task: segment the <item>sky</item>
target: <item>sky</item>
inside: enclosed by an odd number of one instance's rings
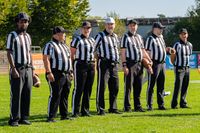
[[[153,18],[158,17],[157,14],[163,14],[167,17],[182,17],[186,16],[187,11],[190,7],[195,5],[195,0],[89,0],[90,4],[90,9],[91,9],[89,13],[90,16],[97,16],[106,17],[106,14],[115,11],[118,15],[119,13],[120,18],[130,18],[128,17],[134,18],[138,18],[142,17],[149,18]]]

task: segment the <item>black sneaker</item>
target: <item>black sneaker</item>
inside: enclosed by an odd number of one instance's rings
[[[73,118],[67,116],[65,117],[61,117],[60,120],[73,120]]]
[[[78,118],[80,116],[78,114],[74,114],[70,117],[74,118]]]
[[[189,106],[185,105],[180,105],[180,108],[191,108]]]
[[[158,109],[161,110],[165,110],[167,109],[163,106],[159,106]]]
[[[124,109],[124,112],[132,112],[131,108],[127,109]]]
[[[48,117],[47,122],[51,123],[56,122],[56,120],[52,118],[49,118]]]
[[[81,116],[86,117],[91,117],[91,114],[87,113],[82,113]]]
[[[98,115],[104,116],[105,114],[106,113],[102,110],[98,112]]]
[[[19,124],[27,125],[31,125],[31,122],[27,120],[21,120],[20,119]]]
[[[134,111],[137,112],[145,112],[145,110],[141,107],[137,108],[135,108]]]
[[[123,114],[117,110],[112,110],[110,111],[109,112],[109,113],[118,114]]]
[[[16,121],[13,122],[9,121],[8,123],[9,125],[14,127],[19,126],[19,123]]]
[[[176,106],[171,106],[172,109],[178,109],[178,107]]]
[[[147,109],[147,111],[153,111],[153,109],[150,105]]]

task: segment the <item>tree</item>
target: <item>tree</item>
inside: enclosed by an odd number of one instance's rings
[[[87,14],[89,10],[89,1],[87,0],[0,0],[0,34],[1,32],[0,41],[0,49],[6,48],[5,47],[5,43],[6,35],[11,31],[15,29],[14,17],[20,12],[24,12],[28,13],[31,17],[32,21],[29,26],[28,31],[32,37],[33,43],[33,45],[38,45],[42,46],[51,38],[52,32],[53,27],[58,25],[62,26],[68,30],[69,31],[69,35],[74,32],[76,28],[80,26],[81,22],[87,17]]]
[[[88,0],[61,0],[37,0],[39,1],[39,5],[35,8],[33,14],[32,13],[33,18],[33,22],[31,25],[31,33],[34,39],[34,44],[42,46],[50,39],[52,35],[52,28],[59,25],[62,26],[69,31],[70,34],[74,32],[76,28],[80,26],[81,22],[87,17],[87,13],[89,10],[89,4]]]
[[[193,50],[198,51],[199,51],[200,37],[199,39],[200,31],[200,13],[200,0],[195,0],[196,6],[192,6],[192,8],[188,10],[187,14],[188,16],[188,18],[181,20],[175,24],[175,26],[169,31],[167,35],[166,42],[173,44],[178,38],[178,32],[180,28],[186,28],[188,30],[189,34],[189,40],[193,45]]]
[[[35,0],[28,0],[24,1],[20,0],[0,0],[0,32],[1,33],[0,38],[0,49],[6,48],[5,47],[5,43],[6,35],[10,32],[15,29],[15,24],[14,19],[16,15],[20,12],[25,12],[29,14],[31,14],[32,10],[31,7],[35,2]]]

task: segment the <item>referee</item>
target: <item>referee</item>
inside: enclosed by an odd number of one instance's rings
[[[91,116],[89,112],[89,108],[90,104],[89,104],[91,92],[92,92],[92,86],[94,81],[95,69],[94,50],[94,46],[95,42],[93,38],[89,37],[91,30],[91,23],[87,21],[86,21],[82,23],[81,31],[81,35],[73,39],[71,43],[71,55],[72,60],[74,63],[74,88],[72,100],[72,117],[78,117],[79,115],[80,105],[80,101],[82,101],[81,106],[81,115],[84,116]]]
[[[43,50],[43,59],[44,65],[46,72],[46,79],[49,85],[50,91],[49,101],[48,106],[48,115],[47,122],[55,122],[55,119],[58,108],[59,105],[59,107],[61,118],[61,120],[65,120],[70,119],[67,115],[68,115],[68,97],[71,85],[72,67],[70,54],[70,50],[69,49],[65,43],[65,34],[66,30],[63,27],[59,26],[55,26],[53,30],[53,35],[52,40],[48,42],[45,46]]]
[[[118,66],[119,56],[118,47],[119,43],[117,35],[114,32],[115,25],[115,21],[113,18],[109,17],[105,20],[105,30],[101,32],[99,32],[95,38],[95,50],[97,54],[98,63],[97,64],[98,77],[97,94],[97,99],[96,97],[97,103],[97,110],[99,115],[105,115],[105,110],[104,112],[105,107],[104,94],[106,86],[106,82],[108,82],[109,94],[109,101],[110,105],[109,109],[109,113],[114,113],[118,114],[121,112],[118,112],[117,107],[117,96],[119,88],[118,70]]]
[[[175,83],[173,96],[171,104],[171,108],[174,109],[178,108],[177,107],[177,100],[179,92],[180,91],[181,91],[180,98],[180,107],[183,108],[188,108],[186,98],[189,83],[190,75],[189,60],[190,56],[192,53],[192,49],[193,47],[191,43],[187,40],[188,38],[188,33],[187,29],[183,28],[179,30],[179,36],[180,40],[175,43],[173,47],[176,51],[176,54],[172,54],[171,56],[171,60],[174,65],[175,79]]]
[[[149,74],[148,72],[148,78],[147,97],[147,110],[151,111],[152,110],[153,98],[153,89],[155,85],[156,82],[157,84],[157,100],[158,108],[159,110],[163,110],[167,109],[164,106],[164,92],[165,74],[165,66],[166,52],[173,51],[174,51],[174,49],[167,47],[166,49],[165,41],[164,41],[162,33],[164,28],[166,28],[159,22],[154,22],[152,28],[152,34],[148,37],[146,41],[145,48],[149,54],[153,62],[153,67],[152,65],[153,73],[154,74]]]
[[[17,126],[20,124],[24,124],[29,125],[31,124],[28,120],[30,109],[31,90],[32,88],[33,83],[32,78],[33,72],[32,67],[31,46],[31,40],[30,36],[26,31],[28,27],[30,20],[29,16],[25,13],[20,13],[16,16],[15,21],[17,26],[17,30],[9,33],[7,39],[6,47],[7,51],[7,55],[10,66],[10,72],[11,98],[10,105],[11,111],[9,123],[10,126]]]
[[[143,57],[147,57],[149,61],[151,61],[150,57],[149,57],[144,48],[143,40],[141,36],[135,32],[137,32],[138,24],[139,23],[135,20],[129,20],[128,23],[128,32],[125,33],[122,38],[121,45],[121,50],[122,62],[124,74],[124,83],[125,81],[124,88],[124,111],[127,112],[131,112],[131,108],[130,99],[131,89],[133,85],[134,106],[134,111],[140,112],[144,112],[140,102],[140,96],[142,88],[143,71],[142,60]]]

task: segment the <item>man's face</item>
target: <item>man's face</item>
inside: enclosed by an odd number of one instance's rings
[[[116,23],[106,23],[105,26],[107,32],[111,34],[112,33],[114,32],[115,24]]]
[[[183,41],[187,41],[188,35],[188,33],[183,32],[179,34],[180,39]]]
[[[17,22],[17,26],[18,30],[25,31],[27,30],[29,23],[27,20],[20,20]]]
[[[135,33],[137,31],[138,25],[134,23],[132,23],[128,25],[128,27],[130,32]]]
[[[163,31],[163,29],[159,28],[154,28],[153,31],[155,34],[159,36],[162,35]]]
[[[83,27],[82,28],[82,34],[86,36],[87,38],[89,36],[92,28],[87,26]]]
[[[66,37],[65,33],[57,33],[56,35],[58,39],[58,41],[63,42],[65,41],[65,37]]]

